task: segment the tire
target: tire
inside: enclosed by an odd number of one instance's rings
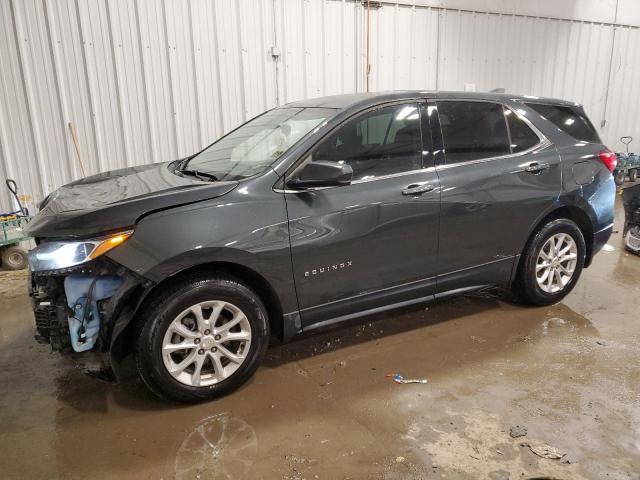
[[[584,266],[586,251],[586,244],[582,233],[578,226],[571,220],[563,218],[548,222],[533,234],[522,255],[514,287],[514,293],[524,302],[531,305],[540,306],[549,305],[559,301],[571,292],[579,278]],[[574,249],[570,249],[562,258],[571,258],[572,254],[576,254],[574,259],[559,262],[552,260],[555,256],[552,249],[551,238],[555,244],[564,239],[560,245],[560,252],[570,246],[569,238],[573,243]],[[549,285],[548,276],[544,276],[544,272],[549,270],[543,267],[539,269],[536,267],[548,264],[558,272],[562,281],[557,282],[558,278],[554,272],[552,279],[553,285]],[[547,253],[551,253],[551,259],[545,260]],[[572,271],[571,276],[567,275],[567,269]]]
[[[22,248],[18,246],[12,246],[2,249],[1,257],[2,259],[2,265],[6,268],[10,270],[19,270],[23,269],[27,267],[28,259],[27,252]]]
[[[259,298],[252,290],[236,279],[224,276],[193,276],[185,279],[156,295],[144,310],[139,322],[135,356],[138,373],[148,388],[160,398],[186,403],[206,401],[231,393],[245,383],[256,371],[268,346],[269,326],[267,311]],[[225,341],[223,335],[246,336],[248,331],[249,340]],[[167,349],[176,344],[190,345],[167,355]],[[224,334],[224,325],[237,319],[243,319]],[[201,312],[202,329],[196,318],[195,311]],[[244,357],[241,361],[231,361],[231,356]],[[201,375],[195,375],[199,363]],[[210,323],[209,330],[205,330],[207,319]],[[169,368],[177,370],[172,375]]]
[[[636,169],[633,169],[629,171],[629,180],[632,182],[636,182],[638,174]]]
[[[620,171],[615,172],[614,177],[615,184],[618,185],[618,186],[623,184],[626,176],[624,171],[620,170]]]

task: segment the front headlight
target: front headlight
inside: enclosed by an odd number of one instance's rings
[[[29,252],[29,264],[31,271],[56,270],[76,266],[94,259],[125,242],[131,235],[134,232],[131,230],[99,238],[79,241],[53,241],[42,243]]]

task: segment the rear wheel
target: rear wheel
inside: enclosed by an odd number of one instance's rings
[[[10,246],[2,249],[1,258],[2,256],[2,265],[6,268],[10,270],[20,270],[26,268],[27,264],[27,252],[22,248],[18,246]]]
[[[250,378],[258,367],[268,344],[269,330],[266,309],[255,293],[239,281],[228,277],[195,277],[180,283],[170,290],[164,292],[145,310],[144,323],[137,341],[136,360],[139,373],[145,384],[158,396],[182,402],[192,402],[209,400],[229,393],[238,388]]]
[[[586,252],[586,245],[581,231],[575,223],[568,219],[558,219],[549,222],[536,232],[529,243],[522,257],[514,287],[516,294],[525,302],[534,305],[547,305],[558,302],[568,294],[574,287],[583,269]]]
[[[622,170],[615,172],[614,180],[616,184],[617,185],[621,185],[624,183],[625,179],[626,176],[624,171]]]
[[[637,170],[635,169],[633,169],[629,171],[629,179],[631,182],[635,182],[637,179]]]

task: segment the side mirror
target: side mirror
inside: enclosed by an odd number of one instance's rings
[[[293,189],[302,189],[318,187],[340,186],[349,185],[352,179],[353,171],[349,165],[331,161],[317,160],[308,163],[291,178],[286,183],[287,187]]]

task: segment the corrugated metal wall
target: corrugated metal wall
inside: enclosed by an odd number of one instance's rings
[[[370,90],[414,88],[462,90],[467,82],[484,91],[503,86],[508,92],[560,97],[583,103],[595,124],[608,120],[602,132],[608,144],[619,149],[618,136],[633,135],[640,141],[637,70],[640,63],[640,28],[512,15],[491,14],[387,3],[368,14],[359,2],[339,0],[0,0],[0,177],[16,178],[30,206],[54,189],[82,176],[67,123],[74,122],[87,174],[138,164],[173,159],[195,152],[230,129],[268,108],[302,98],[365,90],[366,22],[370,22]],[[13,208],[4,189],[0,195],[0,212]],[[277,62],[271,54],[275,45],[279,54]]]

